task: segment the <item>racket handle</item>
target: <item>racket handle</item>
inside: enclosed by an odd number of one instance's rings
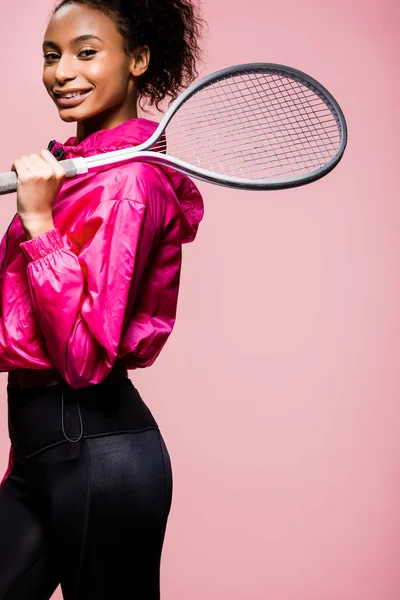
[[[7,194],[16,191],[18,178],[15,171],[11,171],[7,173],[0,174],[0,194]]]
[[[85,159],[81,157],[73,159],[68,159],[60,162],[60,163],[66,172],[66,178],[72,178],[79,174],[88,172]],[[16,192],[17,190],[18,177],[16,171],[11,171],[7,173],[0,174],[0,195]]]

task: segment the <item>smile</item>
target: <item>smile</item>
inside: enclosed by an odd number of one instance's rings
[[[90,94],[92,90],[89,90],[85,92],[81,92],[67,93],[60,95],[55,93],[55,98],[57,103],[61,106],[75,106],[83,102],[86,97]]]

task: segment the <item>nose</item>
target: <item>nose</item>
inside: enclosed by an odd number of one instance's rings
[[[63,55],[58,62],[57,67],[54,74],[55,78],[58,82],[63,83],[64,81],[74,79],[76,75],[75,69],[73,63],[73,58],[66,55]]]

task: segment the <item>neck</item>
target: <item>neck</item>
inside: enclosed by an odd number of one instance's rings
[[[131,119],[137,118],[137,112],[136,105],[134,105],[118,111],[117,113],[110,111],[104,111],[99,114],[84,120],[78,121],[76,133],[76,144],[78,144],[88,136],[100,130],[111,129]]]

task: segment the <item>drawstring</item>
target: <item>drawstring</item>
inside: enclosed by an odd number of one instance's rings
[[[78,438],[72,439],[68,437],[65,431],[64,424],[64,391],[62,388],[62,400],[61,398],[62,406],[62,412],[61,416],[62,426],[62,430],[65,438],[69,441],[74,443],[79,441],[82,437],[83,433],[83,426],[81,413],[79,403],[77,400],[76,402],[78,409],[79,416],[80,422],[80,434]]]

